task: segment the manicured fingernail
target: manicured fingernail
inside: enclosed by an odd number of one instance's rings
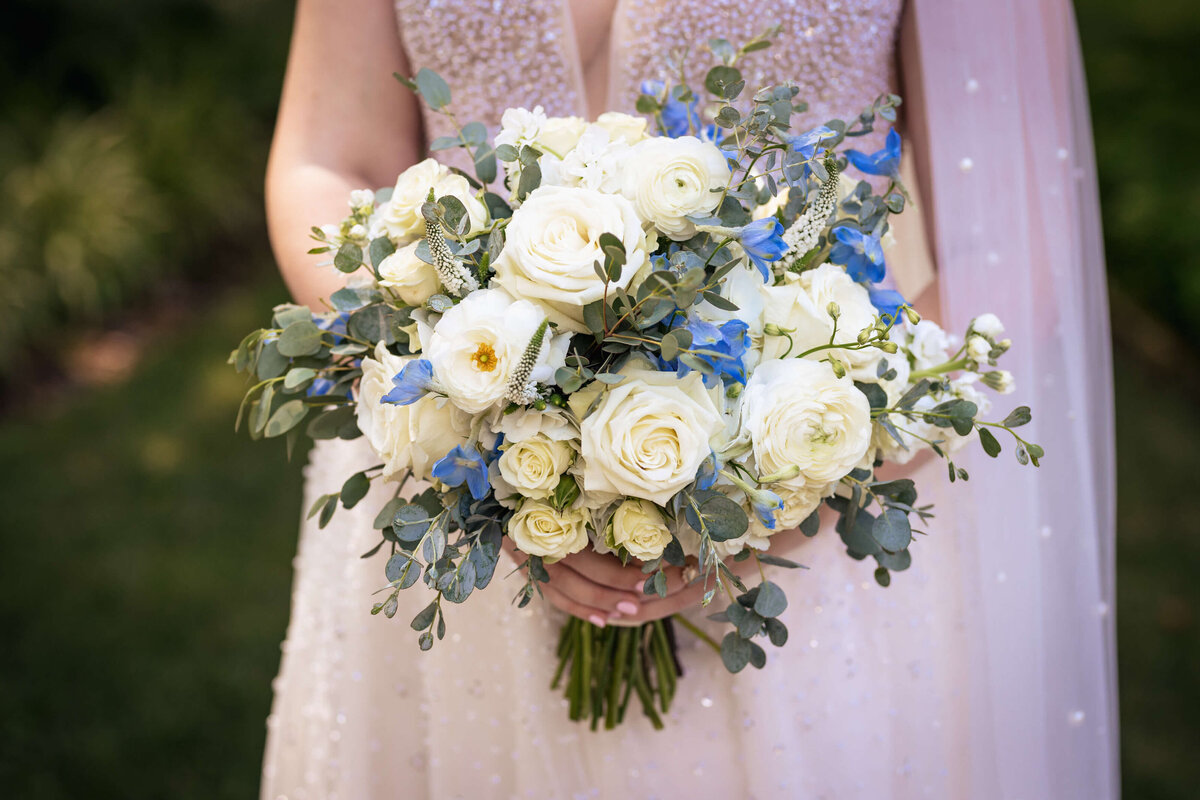
[[[602,617],[596,614],[592,614],[588,619],[589,622],[594,625],[601,628],[605,627],[607,623]]]
[[[644,592],[645,579],[641,579],[632,587],[634,591],[640,594]]]
[[[639,610],[638,605],[630,601],[622,601],[615,606],[620,613],[631,616],[637,614]]]

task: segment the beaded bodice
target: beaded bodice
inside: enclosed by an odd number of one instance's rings
[[[894,90],[896,38],[902,0],[619,0],[616,4],[609,43],[609,93],[605,104],[609,110],[632,112],[640,83],[647,78],[672,79],[667,58],[671,48],[701,46],[711,38],[722,37],[735,43],[749,40],[774,22],[784,29],[772,48],[747,55],[740,65],[750,88],[790,79],[800,86],[799,97],[810,105],[795,125],[818,124],[831,117],[850,118],[882,92]],[[440,73],[454,89],[454,107],[461,120],[478,119],[494,130],[505,107],[542,105],[549,115],[587,115],[582,75],[571,18],[570,0],[397,0],[396,7],[401,37],[413,71],[426,66]],[[712,59],[701,53],[686,62],[689,82],[700,87]],[[426,130],[430,138],[450,132],[443,118],[426,113]]]

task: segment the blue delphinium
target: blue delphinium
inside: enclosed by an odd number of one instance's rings
[[[342,312],[333,317],[314,316],[313,320],[319,329],[333,334],[332,339],[332,344],[336,345],[342,343],[343,339],[347,332],[347,326],[350,314],[347,312]]]
[[[776,261],[789,249],[783,238],[784,228],[775,216],[769,216],[741,227],[737,234],[743,248],[753,264],[760,272],[764,281],[768,281],[770,277],[769,263]]]
[[[732,319],[718,326],[700,319],[693,319],[680,326],[692,334],[691,350],[702,350],[707,352],[693,352],[694,356],[712,368],[712,372],[704,375],[705,385],[712,387],[718,379],[726,384],[737,383],[744,385],[747,379],[744,357],[750,344],[747,324],[740,319]],[[691,372],[692,368],[682,361],[677,359],[661,365],[666,369],[673,369],[681,377]]]
[[[717,126],[713,124],[702,126],[698,111],[699,98],[695,97],[685,103],[666,90],[665,84],[659,80],[645,80],[640,87],[641,93],[652,96],[661,103],[660,117],[663,135],[673,139],[688,135],[694,135],[709,141],[715,141],[717,137]]]
[[[785,507],[782,498],[774,492],[767,489],[747,489],[746,494],[753,511],[763,525],[770,530],[774,530],[776,526],[775,513]]]
[[[847,225],[842,225],[834,228],[832,232],[835,241],[830,250],[830,261],[836,264],[845,266],[847,273],[854,281],[876,283],[884,279],[886,267],[881,243],[878,238]]]
[[[381,402],[403,405],[407,405],[415,402],[424,396],[432,382],[433,370],[431,362],[425,359],[416,359],[406,364],[399,374],[393,377],[394,388],[381,398]]]
[[[826,126],[822,125],[786,139],[788,145],[806,160],[810,160],[823,153],[824,149],[821,145],[824,140],[838,136],[836,132]]]
[[[715,452],[710,452],[709,457],[702,461],[696,473],[696,489],[702,491],[710,489],[715,485],[718,472],[720,468],[720,463]]]
[[[898,314],[901,306],[907,305],[907,301],[898,291],[868,286],[868,290],[871,302],[885,320],[891,322],[898,321]]]
[[[473,447],[469,448],[459,445],[454,448],[444,457],[434,464],[431,472],[433,476],[449,486],[461,486],[465,481],[472,497],[476,500],[485,499],[490,489],[487,464],[483,456]]]
[[[865,174],[890,177],[894,179],[898,178],[901,152],[901,138],[894,128],[888,132],[883,148],[871,154],[865,154],[859,151],[851,149],[844,152],[850,164]]]

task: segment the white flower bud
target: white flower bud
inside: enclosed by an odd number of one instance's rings
[[[976,318],[972,323],[971,328],[973,331],[989,338],[994,339],[1001,335],[1004,331],[1004,326],[994,314],[989,313],[985,313]]]
[[[835,301],[830,301],[826,308],[828,315],[835,320],[839,318],[841,313],[839,305]]]
[[[992,347],[990,343],[981,336],[973,335],[968,338],[967,345],[967,352],[970,359],[974,361],[982,363],[987,361]]]
[[[359,189],[351,192],[349,203],[351,210],[355,212],[368,211],[373,207],[375,197],[374,192],[368,189]]]
[[[989,387],[1002,394],[1010,394],[1014,389],[1014,380],[1011,372],[1004,370],[995,370],[982,374],[982,382]]]

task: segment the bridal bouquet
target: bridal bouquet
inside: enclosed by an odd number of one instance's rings
[[[1013,378],[995,365],[1010,345],[994,315],[981,314],[958,340],[918,314],[884,279],[890,217],[905,208],[896,131],[875,154],[844,147],[894,117],[900,98],[884,95],[850,122],[834,120],[810,130],[792,130],[792,117],[803,109],[791,84],[748,91],[736,64],[745,53],[768,46],[770,31],[740,47],[715,39],[708,48],[717,59],[702,88],[646,82],[634,116],[607,112],[593,122],[520,108],[506,110],[494,143],[481,123],[460,124],[451,111],[449,86],[430,70],[401,80],[452,122],[457,134],[432,141],[431,150],[466,149],[474,175],[428,159],[401,173],[393,189],[354,191],[344,221],[311,229],[318,247],[348,279],[323,310],[281,304],[270,325],[245,337],[230,361],[256,377],[239,414],[255,437],[365,438],[381,463],[348,477],[339,492],[319,498],[311,511],[325,525],[338,507],[354,507],[375,481],[391,482],[394,497],[376,517],[388,594],[371,612],[394,616],[400,592],[421,581],[434,597],[412,622],[424,650],[445,634],[446,603],[461,603],[493,578],[504,536],[523,554],[518,604],[530,603],[549,579],[545,565],[589,547],[642,567],[645,593],[666,595],[665,566],[684,567],[731,628],[719,643],[679,617],[716,649],[730,672],[766,663],[761,640],[784,646],[787,598],[763,567],[798,567],[770,550],[774,533],[794,529],[817,535],[822,504],[837,514],[836,530],[852,559],[872,559],[879,584],[909,567],[913,530],[931,515],[910,479],[878,480],[874,470],[928,449],[948,460],[950,481],[968,477],[949,457],[971,439],[995,457],[1002,447],[993,430],[1011,433],[1019,462],[1037,464],[1043,450],[1013,431],[1031,419],[1023,406],[998,423],[982,420],[991,403],[981,388],[1010,392]],[[617,725],[633,694],[657,727],[680,677],[669,623],[600,627],[572,618],[563,629],[555,685],[564,681],[572,718]]]

